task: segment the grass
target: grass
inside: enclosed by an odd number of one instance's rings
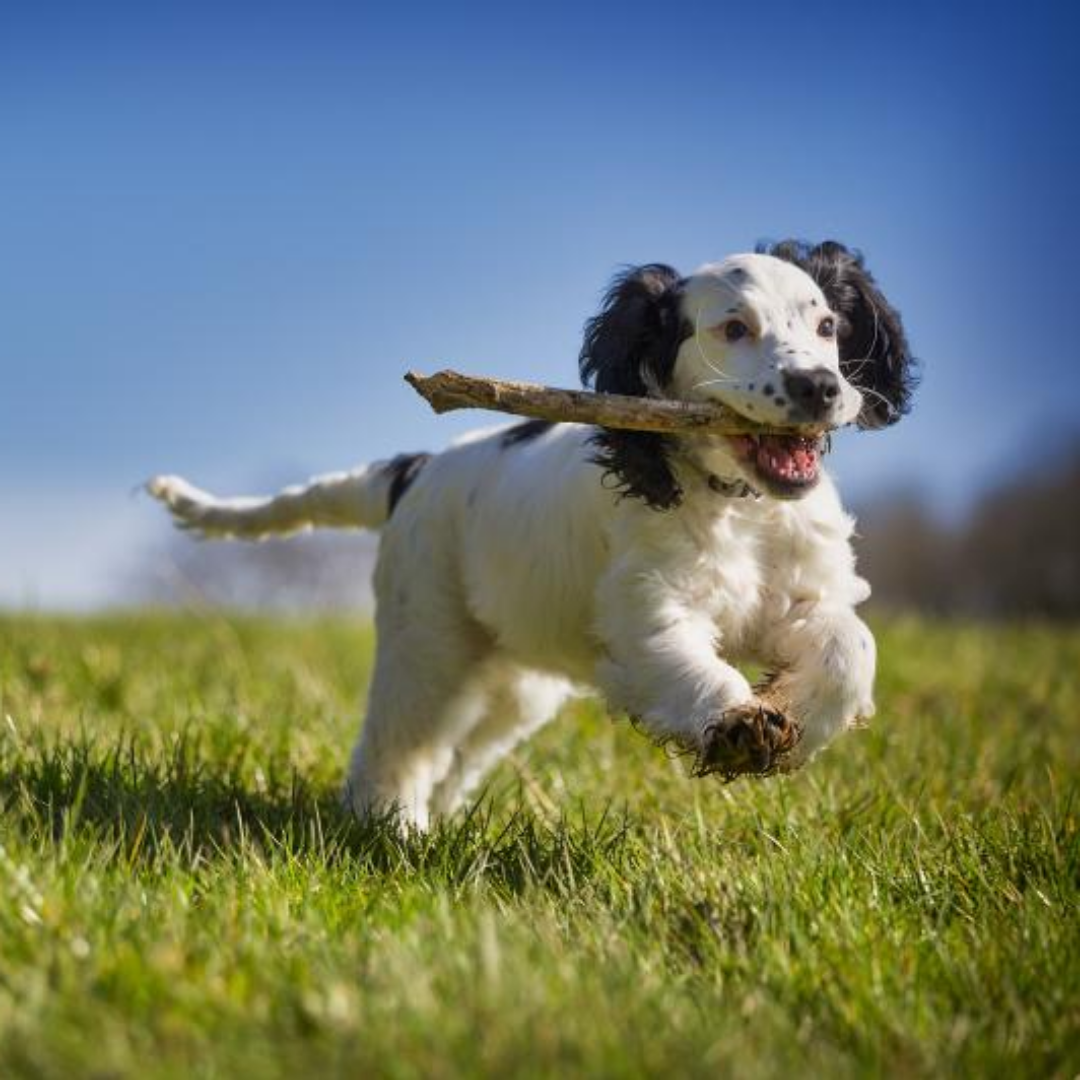
[[[88,620],[0,618],[0,1077],[596,1075],[989,1075],[1074,1077],[1080,1067],[1080,768],[1080,630],[895,623],[880,628],[879,718],[869,731],[849,736],[800,776],[761,783],[690,781],[679,764],[592,706],[580,707],[544,732],[495,775],[479,808],[422,838],[345,820],[335,798],[371,661],[371,631],[355,624],[136,615]]]

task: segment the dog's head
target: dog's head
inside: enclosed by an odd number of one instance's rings
[[[821,440],[801,433],[808,425],[827,429],[855,422],[866,429],[894,424],[908,409],[913,384],[912,363],[900,318],[877,288],[860,255],[833,241],[816,246],[787,241],[705,266],[685,279],[669,266],[655,264],[629,269],[614,280],[599,314],[587,323],[580,361],[582,380],[602,392],[716,402],[774,429],[790,428],[792,434],[710,440],[709,466],[780,498],[798,498],[813,488],[820,475]],[[661,510],[677,505],[682,495],[669,461],[678,444],[671,436],[603,429],[598,438],[598,459],[626,492]]]

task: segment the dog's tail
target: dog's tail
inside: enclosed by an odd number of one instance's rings
[[[255,540],[298,533],[318,527],[376,529],[383,525],[430,455],[405,454],[389,460],[358,467],[351,471],[321,475],[302,485],[286,488],[273,497],[216,498],[176,476],[157,476],[147,482],[145,490],[167,506],[179,526],[209,537]]]

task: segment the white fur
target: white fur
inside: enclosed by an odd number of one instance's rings
[[[149,486],[182,523],[209,535],[256,537],[318,525],[384,528],[376,574],[378,652],[366,719],[350,767],[345,796],[358,814],[395,807],[417,827],[460,805],[491,765],[554,715],[569,696],[596,687],[612,707],[637,716],[652,735],[696,747],[709,720],[754,699],[754,691],[733,662],[751,658],[779,672],[778,688],[804,732],[790,765],[802,764],[841,730],[873,712],[874,640],[852,609],[870,594],[856,573],[849,542],[852,528],[828,476],[799,501],[726,497],[709,487],[708,476],[739,478],[743,469],[724,439],[688,439],[674,465],[685,496],[677,508],[660,512],[606,487],[586,426],[560,425],[531,440],[505,446],[502,429],[466,438],[429,461],[388,519],[389,472],[381,463],[321,479],[268,500],[215,500],[176,478],[158,478]],[[786,368],[827,366],[839,374],[835,344],[815,335],[813,322],[827,311],[822,294],[802,271],[766,256],[741,256],[700,270],[687,284],[683,309],[696,331],[681,345],[671,391],[680,398],[724,400],[763,420],[783,420],[770,400],[748,386]],[[715,330],[736,302],[754,323],[752,339],[731,346]],[[857,392],[844,381],[838,421],[853,421],[862,402]],[[728,273],[735,266],[745,271],[741,286]]]

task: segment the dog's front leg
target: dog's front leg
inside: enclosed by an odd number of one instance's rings
[[[595,679],[612,707],[629,712],[657,742],[673,742],[695,755],[695,772],[699,775],[716,772],[729,776],[772,772],[796,744],[800,731],[781,710],[758,698],[744,676],[720,657],[716,622],[665,586],[654,574],[609,574],[599,593],[597,629],[602,651]]]
[[[792,717],[802,730],[802,741],[787,764],[796,767],[806,762],[840,732],[874,715],[873,690],[877,649],[871,631],[849,607],[809,603],[796,605],[784,619],[771,628],[763,643],[762,655],[778,672],[760,692],[763,698]]]

